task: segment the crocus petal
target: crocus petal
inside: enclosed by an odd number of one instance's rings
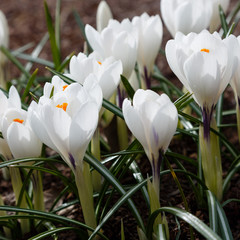
[[[13,86],[11,86],[9,92],[9,96],[8,101],[9,107],[16,108],[20,109],[21,107],[21,101],[18,93],[15,87]]]
[[[72,155],[75,161],[76,161],[74,164],[81,167],[82,165],[83,156],[84,156],[86,149],[94,133],[97,126],[98,120],[98,108],[96,103],[92,102],[87,102],[86,104],[82,105],[82,106],[76,114],[72,120],[69,133],[69,151]]]
[[[15,159],[16,158],[37,157],[39,157],[41,154],[42,143],[40,141],[35,135],[30,128],[27,127],[22,124],[13,122],[9,127],[7,131],[7,138],[6,138],[11,151]]]
[[[124,118],[128,127],[134,135],[142,145],[143,147],[147,149],[148,146],[144,131],[143,132],[144,127],[137,110],[132,106],[130,101],[127,99],[126,98],[123,102],[122,110],[123,112]]]

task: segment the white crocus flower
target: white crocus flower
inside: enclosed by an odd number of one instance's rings
[[[29,126],[28,112],[24,110],[11,108],[6,111],[3,117],[2,122],[2,133],[4,138],[7,142],[14,158],[39,157],[41,155],[42,143],[37,137],[32,130],[30,124]]]
[[[237,60],[232,49],[235,49],[237,43],[235,37],[231,35],[223,40],[221,38],[218,33],[210,34],[207,30],[203,30],[200,34],[192,33],[185,36],[181,33],[177,33],[175,39],[167,42],[166,49],[166,56],[170,67],[189,92],[192,93],[195,100],[201,108],[210,111],[216,104],[220,96],[228,84],[236,68]]]
[[[105,27],[107,27],[109,20],[113,18],[111,10],[109,6],[106,1],[103,0],[99,3],[96,16],[96,23],[97,29],[100,33]]]
[[[6,48],[8,48],[9,42],[9,30],[7,20],[3,12],[0,9],[0,46],[2,46]],[[0,51],[0,85],[4,90],[6,87],[6,78],[5,80],[6,74],[6,68],[5,63],[6,65],[7,60],[6,56]]]
[[[57,92],[50,98],[43,96],[39,99],[39,103],[33,102],[31,104],[31,125],[35,133],[41,140],[44,143],[60,154],[74,172],[78,164],[81,168],[84,154],[98,123],[98,113],[102,99],[102,93],[101,88],[97,85],[91,84],[87,81],[82,87],[79,83],[74,83],[67,86],[64,91]],[[90,87],[94,90],[95,99],[90,95],[88,91]],[[97,98],[100,103],[99,105],[96,100]]]
[[[237,45],[237,50],[235,52],[236,56],[238,59],[238,65],[235,73],[231,81],[230,82],[232,88],[233,88],[236,99],[240,97],[240,55],[238,54],[240,51],[240,36],[238,36],[237,39],[238,44]]]
[[[127,99],[124,100],[123,105],[123,112],[124,118],[128,127],[133,134],[142,145],[151,164],[153,173],[153,180],[155,187],[156,194],[159,195],[159,181],[161,158],[162,158],[161,154],[165,153],[176,130],[178,121],[178,115],[177,110],[175,106],[166,94],[159,95],[151,90],[146,90],[138,89],[135,93],[133,99],[133,104]]]
[[[138,41],[137,39],[138,45],[138,52],[137,61],[139,65],[141,73],[141,74],[145,79],[148,86],[146,87],[150,88],[150,77],[153,69],[154,63],[159,51],[162,40],[163,32],[161,19],[160,19],[159,15],[152,16],[150,17],[147,13],[143,13],[140,17],[137,16],[132,19],[132,24],[135,29],[136,29],[137,33]]]
[[[203,30],[200,34],[191,33],[186,36],[181,33],[177,33],[175,39],[167,42],[166,49],[166,57],[171,68],[189,92],[193,93],[193,97],[200,107],[202,111],[203,119],[203,126],[199,125],[199,142],[201,151],[203,171],[206,185],[215,195],[220,201],[222,197],[222,173],[221,156],[219,147],[218,136],[209,131],[211,127],[217,131],[216,121],[213,116],[214,108],[220,96],[225,89],[233,75],[238,62],[237,58],[234,56],[237,48],[237,41],[235,36],[231,35],[222,40],[218,33],[210,34],[207,30]]]
[[[10,109],[14,109],[18,111],[22,110],[21,109],[21,101],[18,93],[15,87],[13,86],[10,87],[8,98],[5,95],[1,90],[0,93],[0,131],[3,132],[4,130],[2,124],[2,120],[5,113]],[[0,141],[0,153],[7,159],[12,159],[12,154],[10,150],[7,142],[5,138],[1,138]]]
[[[0,9],[0,46],[3,46],[7,48],[9,44],[9,32],[7,20],[3,12]],[[1,53],[0,54],[0,64],[3,64],[6,60],[5,56]]]
[[[94,53],[87,57],[84,53],[80,53],[76,56],[72,56],[69,66],[69,74],[67,74],[68,77],[82,84],[86,81],[88,81],[88,75],[94,74],[95,77],[102,90],[104,99],[108,99],[112,96],[120,82],[120,76],[122,73],[122,64],[120,60],[116,61],[113,57],[109,57],[105,59],[101,59],[101,57],[95,55]]]
[[[109,57],[113,57],[117,60],[121,60],[123,68],[123,75],[127,78],[129,78],[134,68],[136,62],[137,54],[137,44],[135,38],[128,32],[124,30],[120,31],[117,31],[112,28],[108,26],[100,33],[92,27],[90,25],[86,25],[85,30],[86,36],[90,44],[94,51],[104,59]]]
[[[173,37],[175,37],[175,34],[179,31],[185,34],[192,32],[198,33],[205,29],[209,27],[210,22],[212,14],[212,0],[199,0],[195,1],[191,0],[161,0],[160,7],[163,20],[167,28]]]
[[[216,31],[219,26],[221,21],[220,22],[219,10],[219,6],[220,4],[224,12],[226,12],[228,8],[230,1],[231,0],[211,0],[208,2],[212,2],[213,6],[213,12],[211,17],[210,28],[210,32],[212,32]]]
[[[236,56],[238,59],[238,63],[236,71],[233,77],[230,82],[230,84],[234,92],[236,102],[236,106],[237,122],[238,134],[239,140],[240,142],[240,58],[239,54],[240,50],[240,36],[238,36],[237,39],[238,44],[237,45],[237,49],[233,52],[235,52]]]
[[[35,102],[31,102],[31,110],[30,119],[32,128],[41,141],[60,154],[63,159],[69,166],[72,170],[74,174],[85,221],[87,225],[96,228],[96,221],[93,203],[93,193],[89,165],[85,162],[83,160],[87,147],[96,129],[98,122],[100,106],[102,102],[102,92],[100,86],[96,84],[96,80],[92,78],[92,82],[88,81],[84,82],[83,86],[78,83],[72,83],[60,91],[53,94],[51,98],[44,96],[40,97],[38,104]],[[96,103],[96,99],[101,99],[100,103]]]

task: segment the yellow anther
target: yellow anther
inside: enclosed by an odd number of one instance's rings
[[[102,65],[103,64],[99,61],[96,61],[100,64],[98,65]]]
[[[205,52],[209,53],[211,51],[208,49],[204,48],[200,50],[203,52]]]
[[[63,92],[68,86],[68,85],[64,85],[63,88]]]
[[[65,111],[66,111],[68,104],[69,103],[63,103],[62,105],[58,104],[56,107],[63,109]]]
[[[15,122],[17,122],[22,124],[24,121],[24,120],[17,118],[12,120]]]

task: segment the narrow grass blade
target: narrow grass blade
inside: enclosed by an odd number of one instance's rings
[[[127,78],[125,78],[122,74],[121,76],[121,80],[129,97],[130,99],[134,99],[133,98],[135,91],[132,87]]]
[[[233,240],[233,238],[231,230],[229,225],[228,220],[222,207],[218,201],[216,199],[216,204],[218,216],[219,222],[219,226],[221,234],[223,240]]]
[[[61,228],[52,229],[54,230],[49,230],[34,236],[34,237],[29,238],[29,240],[36,240],[45,239],[45,238],[53,235],[60,232],[65,231],[72,230],[76,231],[80,231],[80,229],[75,227],[59,227]]]
[[[57,69],[60,65],[60,50],[57,44],[55,33],[55,31],[52,18],[46,1],[44,1],[44,6],[46,19],[50,42],[52,55],[54,64],[55,64],[55,69]]]
[[[16,58],[8,49],[2,46],[0,48],[1,50],[12,63],[24,74],[26,78],[29,78],[30,76],[29,72],[26,71],[24,67]]]
[[[207,239],[210,240],[222,240],[215,232],[199,219],[190,213],[184,210],[173,207],[162,207],[152,213],[149,219],[147,227],[147,236],[149,240],[153,239],[152,238],[152,232],[153,224],[156,218],[160,212],[167,212],[173,214],[173,215],[178,217],[185,221],[198,231],[199,233]]]
[[[146,180],[138,184],[134,187],[132,188],[121,197],[118,201],[109,211],[105,216],[101,222],[97,227],[88,240],[90,240],[94,238],[94,237],[97,233],[107,221],[125,202],[130,200],[131,196],[137,191],[145,185],[147,184],[147,178]]]
[[[12,206],[0,206],[0,211],[6,211],[20,213],[25,213],[29,215],[11,215],[0,217],[0,221],[8,219],[8,220],[15,219],[36,219],[43,220],[47,221],[58,222],[62,224],[67,227],[67,226],[74,225],[80,228],[88,230],[93,232],[95,230],[94,229],[78,221],[62,216],[56,215],[56,214],[39,211],[35,210],[29,209],[20,208]],[[102,234],[103,233],[98,232],[97,234],[103,238],[103,239],[107,240],[109,239]]]
[[[38,69],[36,69],[33,73],[29,79],[26,87],[21,99],[23,103],[25,99],[29,93],[30,89],[33,84],[33,83],[36,78],[37,72],[38,74]]]
[[[104,177],[111,185],[115,187],[118,192],[122,195],[125,195],[126,193],[126,192],[121,185],[117,180],[109,171],[109,170],[96,159],[88,154],[85,154],[85,156],[84,160],[87,162]],[[142,218],[141,217],[138,211],[138,210],[134,204],[131,199],[127,199],[129,207],[135,217],[138,224],[143,230],[145,229]]]
[[[216,199],[211,192],[212,191],[207,190],[206,193],[208,202],[209,216],[209,220],[211,229],[216,233],[218,232],[218,221],[217,210]]]

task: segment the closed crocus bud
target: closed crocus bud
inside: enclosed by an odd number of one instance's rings
[[[7,20],[3,12],[0,9],[0,46],[3,46],[7,48],[9,44],[9,32]],[[1,53],[0,56],[0,62],[1,64],[5,62],[6,60],[5,56]]]
[[[238,134],[239,140],[240,142],[240,57],[238,53],[240,52],[240,36],[238,36],[237,39],[238,44],[237,45],[237,49],[233,52],[235,52],[236,56],[238,59],[238,63],[237,68],[234,75],[233,76],[232,81],[231,79],[230,84],[234,92],[236,102],[236,106],[237,122]]]
[[[104,0],[99,3],[96,16],[96,23],[97,29],[100,33],[105,27],[107,27],[109,20],[113,18],[111,10],[109,6],[106,1],[105,2]]]
[[[0,46],[2,46],[6,48],[8,48],[9,42],[9,32],[7,20],[3,12],[0,9]],[[0,86],[4,89],[6,89],[6,63],[7,59],[5,55],[0,51]]]
[[[113,57],[117,60],[121,60],[123,69],[123,75],[127,78],[129,78],[134,68],[136,62],[137,56],[137,44],[135,38],[128,32],[124,30],[122,31],[117,31],[110,27],[109,26],[103,29],[104,30],[100,33],[93,28],[89,25],[86,25],[85,30],[86,36],[93,50],[103,59],[105,59],[109,57]]]
[[[191,0],[161,0],[160,7],[163,20],[167,28],[171,34],[174,39],[176,33],[179,31],[185,34],[192,32],[198,33],[205,29],[209,27],[210,22],[212,14],[212,2],[209,0],[199,0],[195,1]]]
[[[69,67],[69,73],[67,76],[76,81],[82,84],[87,80],[89,75],[94,74],[97,81],[102,90],[104,99],[108,99],[112,96],[120,82],[120,76],[123,70],[122,68],[122,64],[120,60],[116,61],[113,57],[109,57],[105,59],[103,59],[99,56],[93,53],[88,57],[82,53],[79,53],[78,56],[73,56],[70,62]]]
[[[133,134],[142,145],[148,158],[150,162],[152,167],[153,177],[154,186],[155,186],[156,195],[159,196],[159,187],[160,169],[162,154],[165,153],[176,130],[178,121],[178,113],[176,108],[169,98],[166,94],[159,95],[153,91],[149,90],[138,89],[135,93],[133,99],[133,104],[127,99],[124,100],[122,109],[123,111],[124,118],[128,127]]]
[[[213,8],[212,16],[211,17],[210,28],[210,32],[212,32],[216,31],[220,24],[221,20],[220,19],[219,10],[219,6],[220,4],[222,8],[225,13],[226,13],[227,10],[230,2],[230,0],[211,0],[208,2],[212,2]]]
[[[136,28],[138,40],[138,49],[137,62],[138,62],[141,73],[141,75],[145,78],[146,82],[147,88],[150,88],[150,78],[153,68],[154,63],[159,51],[162,40],[163,32],[161,19],[160,19],[159,15],[153,16],[150,17],[147,13],[143,13],[140,17],[137,16],[132,19],[132,23],[134,28]]]

